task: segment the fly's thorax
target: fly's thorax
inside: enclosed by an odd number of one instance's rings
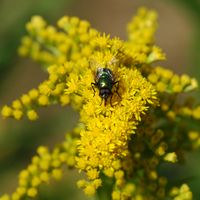
[[[110,90],[111,91],[113,86],[113,82],[111,78],[108,76],[103,76],[99,78],[98,83],[98,87],[99,89],[104,88],[106,88]]]
[[[113,80],[113,75],[111,70],[107,68],[98,68],[96,78],[97,83],[99,79],[103,77]]]

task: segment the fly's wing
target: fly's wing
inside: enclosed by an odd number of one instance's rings
[[[119,76],[117,75],[118,73],[117,72],[119,68],[119,58],[118,60],[117,55],[114,55],[112,59],[108,62],[108,68],[110,69],[110,73],[112,78],[113,83],[117,78]]]
[[[95,83],[96,82],[98,82],[99,76],[100,76],[102,67],[101,64],[99,64],[96,60],[92,59],[90,59],[89,64],[89,66],[94,76]]]

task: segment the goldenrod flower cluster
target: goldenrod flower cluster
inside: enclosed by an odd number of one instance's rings
[[[39,118],[37,111],[40,107],[58,104],[63,106],[70,105],[80,113],[80,119],[78,124],[72,132],[67,134],[65,141],[50,153],[47,147],[38,147],[38,155],[34,156],[30,165],[19,174],[19,185],[16,190],[11,196],[7,195],[2,196],[0,200],[17,200],[26,197],[34,197],[38,194],[40,185],[49,181],[51,177],[58,179],[62,177],[62,166],[66,165],[77,169],[86,174],[87,179],[78,180],[77,186],[90,196],[110,184],[111,191],[109,195],[113,200],[128,199],[138,200],[169,199],[192,199],[192,194],[185,182],[180,188],[170,189],[167,178],[159,172],[160,165],[166,162],[173,164],[184,160],[184,152],[200,146],[199,130],[192,128],[188,122],[188,118],[198,125],[200,117],[200,107],[184,94],[184,100],[180,101],[181,94],[195,90],[198,86],[197,80],[186,75],[179,75],[163,67],[152,65],[156,61],[165,59],[165,55],[160,48],[155,45],[154,36],[157,25],[157,14],[142,7],[128,25],[128,41],[123,41],[118,38],[113,38],[92,28],[87,21],[80,20],[76,17],[63,17],[58,22],[58,28],[49,25],[39,16],[34,16],[26,27],[29,34],[23,38],[19,51],[20,55],[29,57],[42,64],[48,75],[48,79],[44,81],[38,86],[12,102],[11,106],[5,105],[1,112],[4,118],[11,117],[18,120],[25,116],[32,121]],[[111,69],[112,74],[112,93],[105,104],[104,99],[99,96],[100,86],[92,87],[91,83],[96,83],[98,70],[103,68]]]

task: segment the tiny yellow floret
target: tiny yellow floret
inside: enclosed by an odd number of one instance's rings
[[[4,118],[10,117],[12,114],[12,109],[8,106],[6,105],[2,108],[1,113]]]
[[[34,187],[30,187],[32,188],[28,189],[27,194],[29,197],[35,197],[38,193],[37,189]]]
[[[38,115],[35,110],[29,110],[27,113],[27,115],[30,120],[34,120],[38,119]]]
[[[178,161],[177,156],[175,152],[171,152],[173,153],[167,153],[164,158],[164,160],[169,162],[176,163]]]
[[[85,187],[84,191],[86,195],[91,196],[93,196],[95,194],[96,190],[94,186],[90,184],[89,185]]]

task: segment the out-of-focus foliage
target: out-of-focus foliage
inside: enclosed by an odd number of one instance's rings
[[[10,0],[6,1],[0,1],[0,15],[1,19],[0,28],[0,83],[8,70],[13,67],[14,59],[16,55],[16,50],[19,43],[20,38],[24,32],[24,26],[25,22],[29,20],[30,16],[37,13],[45,17],[51,21],[55,19],[56,15],[57,17],[64,7],[66,7],[70,0],[65,0],[51,1],[47,0],[39,1],[29,1],[21,0],[17,1]]]
[[[199,24],[200,18],[200,2],[197,0],[164,0],[167,2],[180,6],[180,9],[184,9],[187,12],[189,20],[190,21],[193,23],[194,23],[194,36],[192,40],[192,47],[190,55],[187,56],[189,56],[193,59],[191,59],[192,62],[190,68],[190,72],[197,74],[197,79],[200,80],[200,40],[200,22]]]

